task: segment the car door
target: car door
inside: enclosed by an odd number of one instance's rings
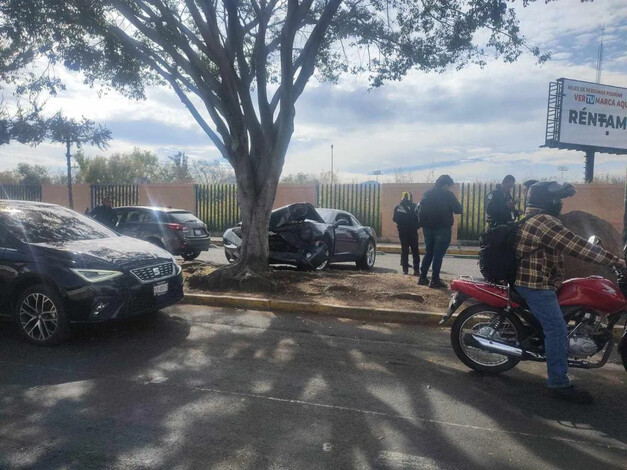
[[[354,255],[357,251],[357,235],[351,219],[350,215],[345,213],[337,213],[335,220],[335,257],[349,260],[353,259]]]
[[[4,228],[0,226],[0,316],[8,316],[12,315],[9,295],[12,291],[12,285],[17,277],[20,266],[24,265],[26,259],[24,254],[18,251],[18,247],[14,239],[8,234]]]
[[[132,209],[125,209],[120,219],[118,220],[117,231],[122,234],[130,237],[139,238],[140,220],[143,212],[139,209]]]

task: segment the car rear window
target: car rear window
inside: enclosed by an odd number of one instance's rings
[[[47,207],[39,206],[31,207],[4,205],[0,205],[0,225],[6,229],[11,235],[24,242],[31,243],[57,243],[72,241],[117,237],[116,233],[93,220],[76,212],[60,207]]]
[[[175,212],[167,212],[173,222],[182,223],[192,222],[197,223],[203,223],[199,219],[189,212],[185,211],[179,211]]]

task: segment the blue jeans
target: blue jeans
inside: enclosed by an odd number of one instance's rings
[[[567,357],[568,353],[567,327],[554,290],[542,289],[532,289],[524,287],[516,286],[516,290],[525,300],[529,306],[532,314],[537,318],[542,327],[545,339],[545,350],[548,376],[547,387],[552,388],[561,388],[571,386],[567,375],[568,367]]]
[[[449,226],[448,228],[423,228],[423,233],[425,245],[425,254],[423,258],[420,271],[422,277],[426,277],[429,269],[432,263],[432,280],[436,280],[440,278],[440,272],[443,258],[450,244],[452,230]]]

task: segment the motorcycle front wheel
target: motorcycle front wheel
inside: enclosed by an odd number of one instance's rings
[[[496,374],[504,372],[516,366],[520,360],[518,358],[487,351],[470,344],[467,338],[471,334],[506,343],[512,346],[519,346],[523,328],[521,323],[515,315],[497,308],[482,304],[469,306],[458,315],[451,329],[451,344],[457,356],[465,365],[479,372],[490,374]]]

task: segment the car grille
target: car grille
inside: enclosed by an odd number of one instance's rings
[[[131,270],[131,273],[143,283],[147,283],[152,282],[170,277],[174,274],[174,263],[165,263],[163,264],[150,266]]]

